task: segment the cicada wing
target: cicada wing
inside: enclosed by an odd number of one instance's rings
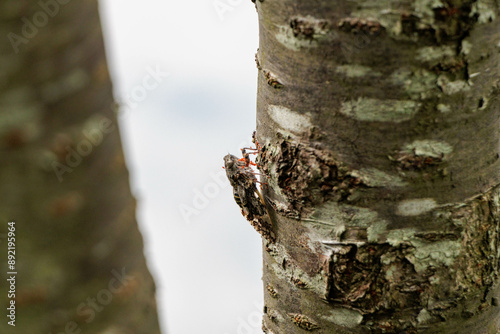
[[[248,204],[248,197],[246,189],[241,185],[237,185],[233,190],[233,194],[235,198],[236,201],[240,207],[245,217],[247,217],[248,216],[250,212]]]

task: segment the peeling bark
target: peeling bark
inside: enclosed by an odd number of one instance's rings
[[[495,333],[500,329],[498,271],[499,258],[500,178],[499,168],[500,6],[499,1],[355,1],[345,2],[284,0],[256,2],[259,14],[260,44],[256,58],[259,71],[257,134],[262,148],[257,162],[268,177],[264,191],[273,220],[276,242],[264,242],[265,313],[262,328],[268,333],[299,333],[305,330],[320,333]],[[280,86],[271,85],[268,72]],[[303,321],[312,325],[296,325]]]

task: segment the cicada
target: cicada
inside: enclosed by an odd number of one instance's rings
[[[234,199],[241,209],[242,214],[261,235],[269,241],[274,242],[275,238],[269,214],[266,207],[266,203],[263,196],[257,187],[258,181],[246,155],[244,148],[243,151],[243,159],[238,159],[236,156],[229,154],[224,157],[224,166],[228,178],[233,189]]]

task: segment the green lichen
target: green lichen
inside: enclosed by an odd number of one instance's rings
[[[28,124],[35,124],[39,121],[40,115],[38,106],[32,105],[28,106],[20,104],[8,107],[9,112],[5,112],[0,114],[0,134],[13,128],[20,127],[24,128]]]
[[[326,237],[332,238],[334,240],[340,240],[343,233],[345,232],[346,228],[344,224],[338,220],[334,219],[331,217],[323,216],[317,212],[310,218],[304,218],[301,220],[309,224],[308,225],[310,230],[309,238],[312,240],[319,240]]]
[[[387,265],[388,264],[388,267],[386,268],[384,277],[389,281],[392,281],[400,275],[399,271],[397,266],[393,264],[391,265],[389,261],[389,263],[384,263],[381,257],[381,261],[382,263]]]
[[[496,17],[496,11],[494,3],[490,1],[489,2],[485,1],[478,1],[472,4],[472,9],[470,15],[471,17],[477,15],[477,19],[478,23],[483,23],[481,24],[492,22]]]
[[[292,19],[292,24],[288,25],[278,25],[278,33],[275,34],[276,40],[290,50],[297,51],[303,48],[314,48],[318,46],[318,41],[327,37],[329,31],[327,27],[326,21],[317,19],[309,15],[305,17],[296,17]]]
[[[332,201],[326,203],[320,207],[311,215],[309,219],[301,219],[307,224],[309,240],[313,241],[328,242],[343,244],[361,244],[365,242],[381,242],[385,241],[385,232],[388,225],[387,221],[379,217],[377,212],[369,209],[355,206],[337,203]],[[366,230],[367,240],[351,240],[343,237],[344,232],[350,229],[359,230]],[[330,240],[324,240],[330,238]]]
[[[395,187],[403,187],[408,184],[399,177],[400,176],[395,175],[391,175],[384,172],[378,169],[374,168],[363,168],[363,169],[351,171],[351,175],[361,179],[364,184],[371,187],[386,187],[390,188]]]
[[[470,39],[464,39],[462,42],[461,49],[461,53],[465,55],[468,55],[472,49],[473,45],[472,44],[469,40]]]
[[[402,69],[395,72],[391,75],[390,79],[394,85],[400,87],[407,93],[410,98],[415,99],[425,99],[431,97],[435,95],[436,83],[437,75],[429,71],[423,70],[411,71],[406,69]]]
[[[114,126],[111,120],[102,114],[95,113],[87,119],[83,125],[83,128],[82,133],[92,133],[96,132],[100,133],[105,132],[110,132],[108,131],[114,128]],[[106,128],[107,131],[104,131],[103,125],[109,125]]]
[[[386,241],[392,246],[396,247],[402,244],[406,243],[413,238],[413,237],[416,232],[416,230],[412,228],[409,228],[405,229],[398,229],[390,230],[387,234]]]
[[[406,121],[412,119],[419,109],[421,104],[410,100],[381,100],[370,98],[358,98],[357,100],[353,100],[342,103],[340,111],[343,114],[361,121],[397,122],[395,123]]]
[[[401,13],[397,10],[389,9],[380,11],[382,10],[379,9],[383,6],[380,1],[367,1],[360,3],[357,8],[351,12],[350,17],[357,18],[379,23],[381,27],[388,31],[390,35],[395,36],[400,35],[400,21]],[[391,5],[388,1],[384,8],[391,8]]]
[[[430,46],[428,47],[424,47],[417,50],[417,54],[416,59],[422,62],[427,62],[432,64],[430,65],[434,65],[443,59],[447,57],[452,57],[456,55],[455,49],[451,46]]]
[[[439,158],[445,155],[450,154],[453,150],[452,146],[447,143],[443,141],[431,140],[416,140],[411,143],[404,146],[403,151],[414,154],[418,156],[426,156],[430,157]]]
[[[359,311],[345,308],[338,308],[338,307],[331,310],[329,315],[321,317],[328,321],[329,321],[338,325],[349,328],[354,328],[360,324],[363,319],[363,315]]]
[[[419,313],[417,317],[417,320],[419,324],[425,324],[429,322],[433,319],[432,315],[426,310],[428,309],[422,309]]]
[[[41,87],[41,94],[43,99],[48,102],[52,102],[57,101],[76,92],[80,90],[89,84],[90,80],[90,76],[84,69],[77,68],[72,71],[66,74],[62,77],[55,81],[49,82],[45,84]]]
[[[290,50],[297,51],[303,48],[311,48],[319,46],[316,41],[306,40],[302,40],[295,38],[292,31],[290,27],[286,26],[279,26],[279,32],[275,36],[277,41],[283,45]]]
[[[374,221],[367,229],[367,234],[368,242],[377,243],[382,241],[382,236],[385,234],[388,224],[386,221],[382,220],[377,220],[379,221]]]
[[[0,135],[4,135],[5,133],[14,129],[19,129],[24,131],[27,140],[32,139],[40,134],[40,126],[42,114],[42,105],[34,101],[35,97],[32,89],[25,87],[4,92],[0,101],[0,108],[7,112],[0,113]]]
[[[427,268],[431,266],[435,267],[444,266],[450,267],[455,261],[455,260],[461,253],[462,248],[461,241],[448,241],[450,240],[440,241],[428,242],[417,239],[410,240],[410,244],[415,247],[413,253],[406,254],[406,258],[412,263],[417,273],[423,273]]]
[[[451,107],[449,105],[443,104],[439,104],[437,106],[437,110],[440,111],[438,112],[447,113],[451,111]]]
[[[434,24],[434,13],[433,9],[443,7],[445,7],[444,3],[439,0],[417,0],[413,2],[414,4],[415,14],[420,18],[423,23],[430,24]]]
[[[400,201],[397,205],[396,214],[402,216],[415,216],[420,215],[426,213],[430,211],[438,206],[435,200],[431,198],[423,198],[421,199],[411,199]]]
[[[381,73],[377,71],[370,67],[354,64],[352,65],[345,65],[337,66],[335,70],[336,70],[336,72],[345,76],[349,78],[358,78],[368,76],[373,76],[378,77],[382,75]]]
[[[312,125],[310,119],[310,115],[307,113],[299,113],[291,110],[285,107],[277,105],[269,105],[267,110],[270,117],[279,127],[285,131],[287,135],[296,134],[300,134],[310,129]]]
[[[351,227],[369,227],[370,223],[379,219],[377,212],[369,209],[345,204],[341,204],[332,201],[326,203],[314,211],[312,217],[324,221],[329,221],[338,225],[342,224]]]
[[[441,75],[437,80],[437,84],[446,95],[451,95],[470,90],[470,86],[469,85],[466,81],[462,80],[450,81],[446,75]]]

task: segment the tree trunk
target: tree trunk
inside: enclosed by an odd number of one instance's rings
[[[40,1],[3,1],[0,5],[0,29],[3,41],[0,45],[0,149],[3,157],[0,166],[0,200],[1,290],[2,319],[0,333],[149,333],[159,333],[153,280],[147,268],[143,254],[143,243],[135,218],[135,201],[131,194],[113,104],[112,89],[106,63],[97,3],[93,1],[44,0]],[[7,264],[7,246],[15,250],[15,263]]]
[[[257,121],[257,136],[262,147],[258,162],[268,178],[265,192],[277,242],[264,242],[264,273],[265,301],[263,327],[266,333],[301,333],[308,330],[325,333],[497,333],[500,327],[498,274],[500,253],[499,92],[500,36],[499,1],[349,1],[266,0],[257,2],[260,27],[260,46],[256,56],[259,78]]]

